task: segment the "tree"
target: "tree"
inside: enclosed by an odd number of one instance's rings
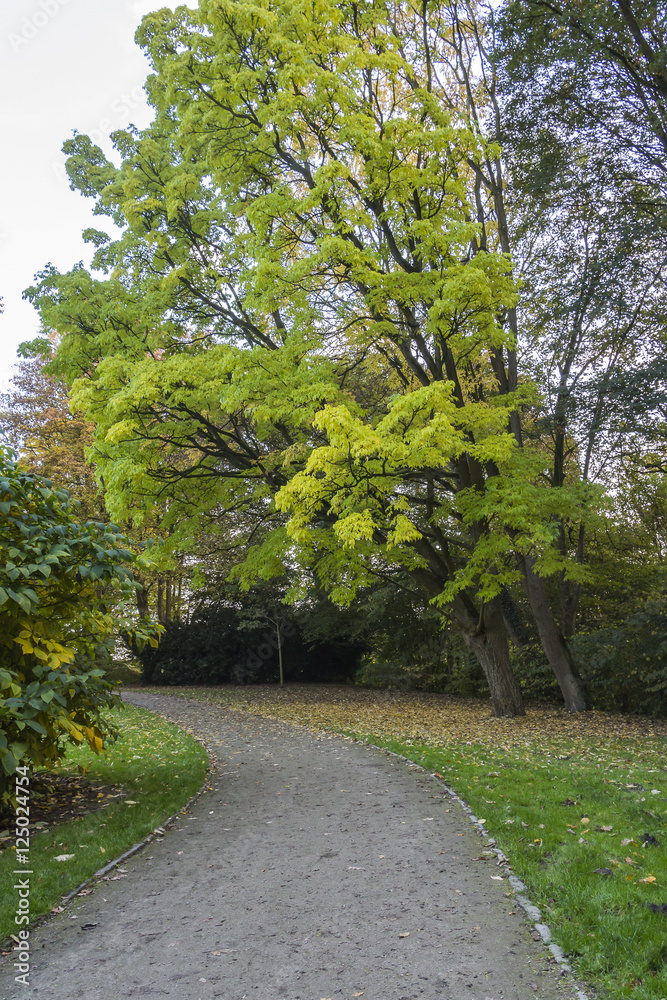
[[[92,442],[94,426],[80,414],[74,415],[70,412],[68,386],[45,370],[53,355],[54,345],[45,337],[21,346],[17,370],[11,381],[9,392],[2,398],[3,408],[0,412],[0,431],[7,443],[20,457],[24,468],[57,483],[60,488],[67,489],[81,505],[78,515],[84,519],[104,520],[105,512],[103,497],[95,480],[94,471],[86,461],[85,450]]]
[[[512,246],[524,278],[525,307],[520,310],[529,369],[546,389],[540,432],[548,437],[552,460],[549,479],[557,488],[571,478],[608,483],[614,492],[628,453],[655,435],[665,403],[665,211],[665,165],[667,109],[664,69],[659,52],[664,49],[664,29],[655,4],[609,3],[572,5],[533,0],[512,0],[500,10],[497,51],[503,118],[498,130],[508,162]],[[562,578],[559,595],[564,636],[573,636],[582,587]],[[587,539],[584,524],[563,522],[558,545],[583,562]]]
[[[12,799],[12,776],[20,765],[52,766],[64,755],[66,742],[86,742],[97,752],[114,732],[101,710],[117,703],[110,683],[93,663],[95,650],[107,641],[117,627],[136,628],[144,640],[156,641],[147,626],[132,620],[127,607],[133,591],[132,577],[125,565],[133,559],[115,525],[77,521],[77,505],[66,491],[55,489],[47,479],[21,471],[10,453],[3,449],[0,454],[0,645],[2,652],[0,675],[0,797],[3,805]]]
[[[496,156],[466,111],[456,79],[439,75],[452,35],[452,21],[424,8],[325,3],[315,20],[307,4],[266,0],[254,7],[201,1],[199,10],[163,11],[145,18],[138,35],[155,67],[148,85],[156,122],[142,134],[118,133],[113,137],[124,163],[117,169],[82,135],[66,143],[71,182],[124,230],[115,244],[97,230],[86,234],[99,247],[94,265],[109,272],[103,281],[79,268],[63,276],[48,268],[29,295],[62,339],[55,369],[77,377],[73,399],[97,425],[94,452],[116,517],[141,504],[149,517],[159,498],[169,497],[165,522],[183,540],[213,511],[228,511],[264,540],[250,552],[240,576],[245,580],[283,575],[287,564],[301,561],[342,602],[379,575],[407,571],[426,595],[450,614],[485,671],[497,715],[523,712],[509,657],[500,596],[504,585],[518,579],[517,555],[539,574],[578,572],[552,544],[557,516],[576,515],[591,496],[577,487],[546,492],[538,484],[544,461],[539,449],[519,448],[520,416],[534,398],[532,387],[518,378],[511,322],[516,293],[506,253],[494,235],[492,208],[474,167]]]

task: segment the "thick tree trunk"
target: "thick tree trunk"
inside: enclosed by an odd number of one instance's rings
[[[522,562],[526,591],[533,613],[538,630],[542,646],[557,679],[565,702],[565,707],[570,711],[577,712],[586,710],[585,696],[565,640],[556,623],[548,600],[543,579],[534,572],[531,557],[525,557]]]
[[[494,715],[499,716],[516,716],[525,714],[520,689],[512,668],[500,599],[499,596],[484,605],[481,618],[481,628],[473,630],[462,627],[464,641],[480,662],[489,686]]]

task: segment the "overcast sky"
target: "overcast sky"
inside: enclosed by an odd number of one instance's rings
[[[2,139],[0,162],[0,295],[4,301],[4,315],[0,316],[0,392],[10,376],[18,344],[37,335],[39,327],[35,310],[21,298],[22,290],[32,283],[34,274],[50,262],[63,271],[79,261],[89,262],[92,248],[81,240],[81,231],[92,224],[100,229],[107,220],[92,217],[93,202],[70,190],[65,174],[62,144],[75,130],[88,134],[109,153],[108,134],[131,123],[143,128],[151,119],[141,87],[148,73],[148,63],[132,37],[144,13],[177,4],[156,0],[0,0],[0,124]]]

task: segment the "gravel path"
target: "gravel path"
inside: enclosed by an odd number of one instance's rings
[[[368,747],[288,724],[180,698],[133,693],[126,699],[182,724],[205,740],[220,764],[212,788],[169,833],[124,864],[128,877],[103,884],[32,934],[33,956],[30,986],[15,986],[10,965],[0,970],[0,998],[36,997],[48,1000],[110,1000],[151,996],[188,1000],[330,1000],[355,997],[372,1000],[560,1000],[573,997],[572,980],[564,977],[508,897],[509,886],[492,859],[482,859],[480,837],[432,777]]]

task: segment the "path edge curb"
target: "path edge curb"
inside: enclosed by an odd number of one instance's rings
[[[525,913],[533,929],[540,937],[543,943],[563,972],[574,980],[574,972],[562,949],[552,941],[552,935],[549,926],[542,921],[540,909],[526,896],[527,886],[513,872],[506,855],[497,847],[495,839],[488,832],[465,800],[437,773],[409,758],[373,743],[347,736],[355,742],[371,747],[400,760],[412,768],[418,769],[436,780],[448,796],[460,806],[478,832],[488,839],[488,849],[493,851],[497,859],[497,865],[502,866],[515,893],[515,900]],[[573,989],[576,1000],[592,1000],[575,981],[570,983]]]

